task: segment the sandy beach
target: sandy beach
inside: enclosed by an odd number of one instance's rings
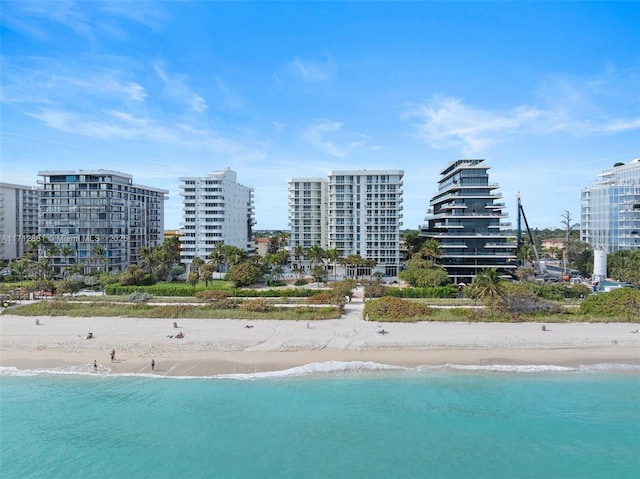
[[[160,375],[197,376],[282,370],[311,363],[331,361],[369,361],[407,367],[448,364],[501,364],[568,365],[603,363],[640,364],[640,333],[633,333],[640,327],[639,323],[593,323],[549,324],[544,332],[541,323],[450,323],[430,322],[408,323],[380,323],[362,320],[362,304],[350,303],[341,319],[321,321],[284,321],[267,320],[251,321],[215,319],[179,319],[175,328],[173,319],[38,317],[0,315],[0,366],[27,369],[70,367],[92,368],[95,360],[100,370],[115,373],[151,373]],[[110,354],[115,349],[115,361],[111,361]],[[93,332],[93,339],[87,339],[87,332]],[[184,332],[184,338],[175,338],[179,332]],[[151,371],[151,359],[157,364]],[[388,334],[379,334],[383,328]]]

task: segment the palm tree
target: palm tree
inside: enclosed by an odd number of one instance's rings
[[[296,245],[293,249],[292,251],[295,258],[298,263],[296,267],[301,268],[304,272],[304,267],[301,262],[304,259],[306,251],[302,245]]]
[[[299,260],[305,256],[305,250],[303,246],[301,245],[296,245],[293,249],[293,254],[296,259]]]
[[[428,238],[423,244],[419,250],[418,253],[423,257],[435,264],[437,259],[441,257],[442,253],[440,244],[437,240],[433,238]]]
[[[523,243],[518,246],[516,253],[517,258],[522,264],[526,264],[531,262],[533,258],[533,249],[531,243]]]
[[[194,289],[198,283],[199,279],[199,275],[196,271],[192,271],[188,274],[187,279],[187,283],[191,285]]]
[[[98,244],[99,245],[95,245],[92,249],[92,254],[96,257],[95,259],[96,265],[98,262],[102,262],[105,266],[107,261],[109,260],[104,256],[106,252],[107,251],[105,246]]]
[[[278,234],[277,236],[273,236],[269,238],[269,243],[267,253],[270,254],[275,254],[280,248],[280,237]]]
[[[29,262],[27,258],[21,258],[21,259],[13,262],[11,266],[12,270],[18,275],[20,282],[20,287],[22,290],[22,283],[25,276],[29,269]]]
[[[162,248],[167,254],[167,255],[171,260],[171,265],[175,264],[179,264],[181,259],[180,254],[180,244],[178,236],[170,236],[163,241]]]
[[[152,266],[151,263],[152,248],[148,246],[142,246],[139,250],[138,256],[140,265],[142,269],[145,273],[151,273]]]
[[[200,271],[200,275],[202,280],[205,281],[205,286],[208,287],[208,282],[212,280],[214,271],[216,266],[212,263],[206,263],[201,266]]]
[[[73,247],[67,246],[62,246],[60,249],[60,255],[65,258],[65,265],[63,273],[63,275],[67,276],[68,262],[69,258],[73,255],[75,251]]]
[[[215,270],[219,272],[220,265],[224,264],[224,242],[218,242],[214,247],[210,254],[209,253],[209,258],[215,266]]]
[[[341,251],[336,248],[330,248],[325,251],[325,256],[328,260],[329,261],[333,263],[334,281],[336,280],[337,270],[337,264],[338,260],[341,256],[340,252]]]
[[[364,260],[364,265],[369,268],[370,278],[371,282],[373,279],[373,270],[375,267],[377,263],[375,259],[370,258]]]
[[[312,245],[307,252],[307,256],[311,264],[311,265],[318,264],[324,264],[325,252],[323,248],[318,245]]]
[[[495,268],[484,269],[480,274],[476,275],[475,280],[471,287],[471,291],[474,298],[479,299],[490,306],[491,315],[493,315],[493,307],[496,301],[501,298],[504,298],[504,289],[503,282],[497,269]]]
[[[224,253],[224,262],[227,269],[234,265],[239,263],[243,261],[247,258],[247,252],[235,246],[229,245],[225,245],[223,249]]]
[[[201,268],[205,263],[205,261],[201,258],[197,256],[196,256],[192,258],[190,268],[190,272],[194,272],[198,273],[199,277],[201,274]]]

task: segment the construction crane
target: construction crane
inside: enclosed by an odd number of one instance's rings
[[[522,227],[521,220],[524,220],[525,227],[535,256],[534,270],[534,274],[538,273],[540,275],[544,277],[548,274],[544,266],[541,261],[531,233],[521,201],[520,195],[518,191],[517,196],[518,218],[517,244],[519,248],[521,246],[525,243],[522,238]]]

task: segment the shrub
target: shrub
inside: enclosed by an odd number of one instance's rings
[[[457,297],[458,291],[457,287],[453,285],[419,288],[399,288],[380,285],[370,285],[365,287],[365,297],[369,298],[389,296],[404,298],[453,298]]]
[[[305,299],[307,303],[316,304],[335,304],[339,306],[344,306],[345,302],[345,296],[341,294],[334,291],[323,291],[317,293]]]
[[[231,297],[231,292],[223,290],[205,290],[203,291],[198,291],[195,295],[196,298],[213,301],[225,299]]]
[[[253,312],[269,312],[274,310],[275,308],[274,306],[264,299],[257,299],[253,300],[250,300],[243,303],[240,306],[241,309],[246,311]]]
[[[267,289],[263,290],[247,289],[235,289],[231,290],[232,296],[239,297],[306,297],[311,296],[317,293],[318,290],[289,288],[287,289]]]
[[[81,288],[81,284],[73,281],[65,280],[58,284],[57,289],[57,293],[61,294],[65,293],[74,294],[79,292]]]
[[[133,292],[127,296],[127,301],[132,302],[141,303],[145,303],[151,300],[154,296],[148,293],[144,292]]]
[[[365,304],[365,315],[370,316],[370,319],[381,321],[415,321],[423,319],[427,316],[431,316],[432,310],[426,305],[408,301],[399,298],[391,297],[384,297],[369,302]]]
[[[336,296],[343,299],[348,296],[351,297],[352,291],[356,286],[357,284],[355,280],[346,279],[341,281],[332,283],[330,284],[330,288]]]
[[[227,298],[223,298],[213,301],[205,306],[207,309],[224,310],[229,310],[238,308],[239,304],[237,300]]]
[[[591,295],[584,300],[580,305],[580,313],[607,317],[614,317],[618,316],[637,321],[640,317],[640,291],[629,288],[619,288],[611,291]]]
[[[534,314],[545,313],[552,314],[559,313],[563,310],[561,307],[546,300],[537,297],[531,294],[524,292],[516,292],[508,294],[501,299],[498,304],[498,309],[507,313],[514,314]]]

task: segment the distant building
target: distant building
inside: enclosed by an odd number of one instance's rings
[[[401,266],[400,243],[400,228],[402,224],[402,191],[404,172],[400,170],[356,170],[352,171],[330,171],[326,178],[289,178],[289,219],[290,233],[289,244],[291,249],[301,246],[306,250],[315,245],[328,249],[336,249],[342,258],[358,254],[362,259],[371,261],[374,266],[366,266],[356,271],[342,271],[348,276],[357,276],[378,272],[386,276],[396,277]]]
[[[7,261],[12,261],[23,257],[26,251],[26,244],[28,240],[36,238],[38,230],[39,191],[34,187],[4,183],[0,183],[0,259]]]
[[[511,225],[501,221],[509,216],[503,212],[506,204],[496,201],[502,200],[502,195],[496,191],[500,187],[494,183],[489,183],[488,167],[484,163],[484,159],[462,159],[449,163],[441,172],[441,177],[438,183],[438,193],[432,197],[426,219],[427,223],[421,227],[421,236],[438,240],[442,253],[436,263],[445,268],[449,276],[456,283],[471,283],[477,274],[488,268],[496,268],[504,274],[510,274],[516,267],[516,244],[503,230]]]
[[[266,257],[269,251],[270,245],[270,239],[267,237],[258,237],[253,239],[253,248],[256,254],[262,257]]]
[[[640,157],[627,164],[620,164],[604,171],[599,175],[593,185],[581,190],[581,240],[587,243],[595,250],[605,250],[610,253],[616,252],[620,250],[632,250],[640,248]]]
[[[76,265],[82,272],[99,271],[124,271],[128,265],[140,262],[140,248],[147,247],[151,248],[163,243],[164,219],[164,201],[169,191],[133,183],[131,175],[115,171],[99,169],[95,170],[61,171],[41,171],[37,174],[44,179],[37,181],[41,184],[40,199],[39,234],[57,248],[50,256],[55,273],[61,273],[68,267]]]
[[[541,241],[541,245],[543,249],[557,249],[561,250],[565,248],[566,240],[563,238],[549,238]]]
[[[179,179],[183,206],[183,220],[180,225],[183,234],[180,238],[182,262],[189,266],[193,258],[197,256],[206,260],[218,243],[239,248],[248,252],[253,251],[253,245],[251,244],[252,228],[255,223],[253,188],[237,184],[237,173],[228,168],[223,171],[214,171],[205,177],[183,177]]]

